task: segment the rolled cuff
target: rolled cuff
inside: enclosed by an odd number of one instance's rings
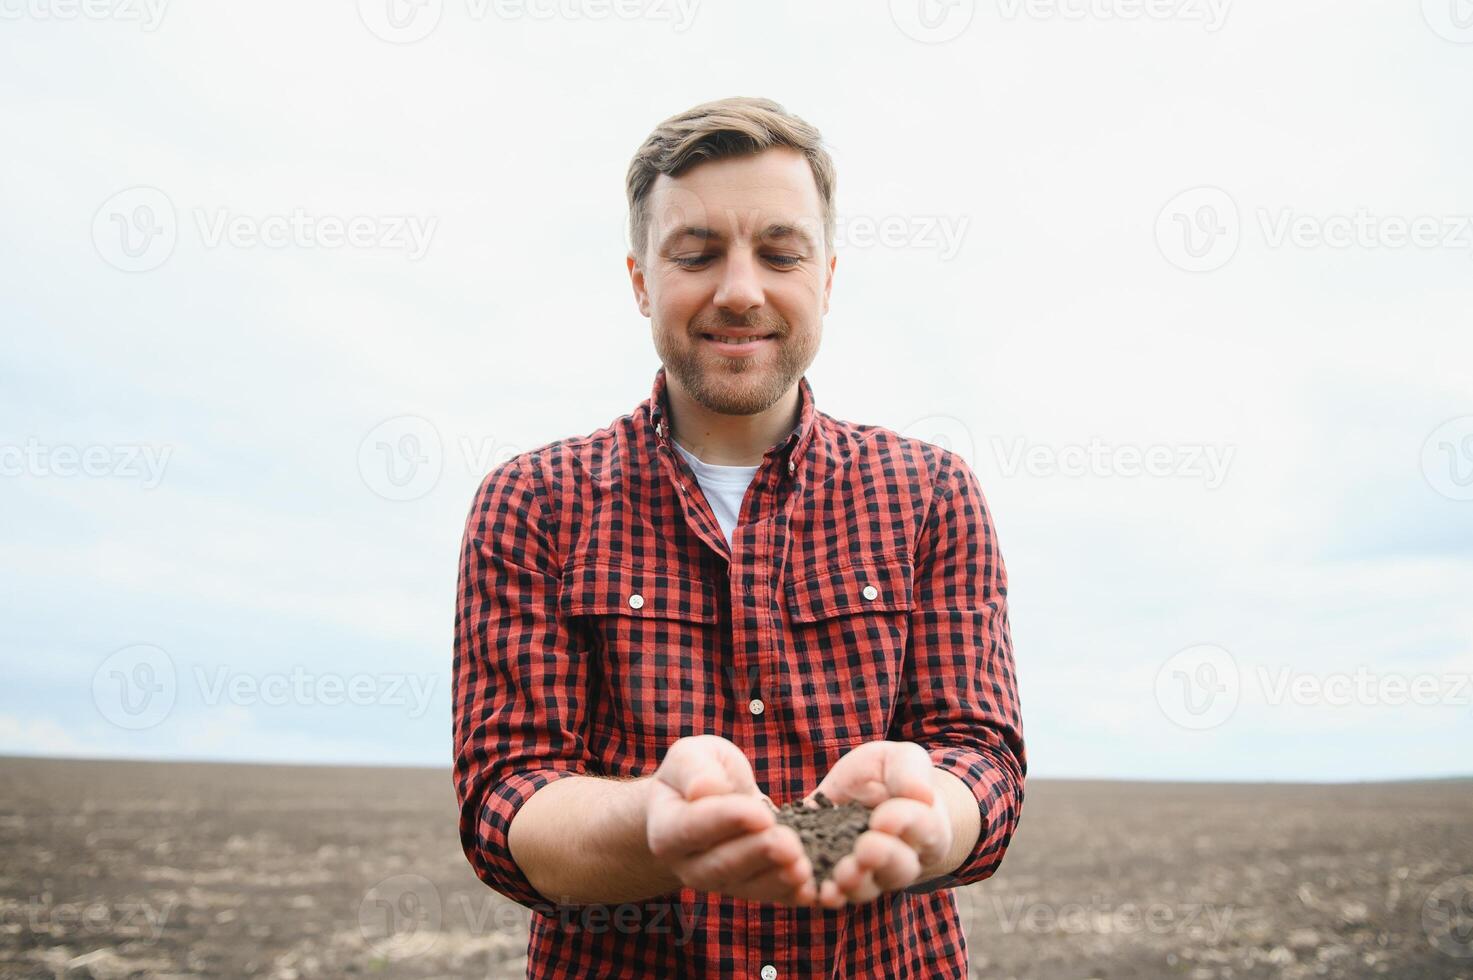
[[[1009,756],[1003,757],[982,750],[952,746],[936,746],[927,748],[933,765],[955,775],[971,790],[979,808],[980,826],[977,842],[962,863],[949,874],[940,876],[905,890],[920,894],[948,887],[957,887],[983,880],[993,875],[1001,863],[1017,824],[1023,801],[1024,789],[1023,774]]]
[[[533,911],[545,911],[556,904],[536,890],[512,856],[509,846],[509,828],[518,811],[539,789],[562,778],[588,774],[581,770],[569,768],[546,768],[514,774],[487,788],[478,804],[469,801],[461,813],[460,828],[463,848],[478,877],[494,890],[511,900]]]

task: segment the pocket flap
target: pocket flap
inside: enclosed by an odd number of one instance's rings
[[[854,561],[838,568],[801,578],[790,579],[787,588],[789,610],[794,621],[813,622],[841,615],[872,611],[909,611],[912,607],[912,567],[908,556],[884,555]]]
[[[559,602],[562,613],[566,616],[615,614],[716,624],[719,618],[719,602],[714,586],[703,580],[645,568],[584,563],[571,566],[564,572]]]

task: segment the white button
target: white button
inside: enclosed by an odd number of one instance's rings
[[[788,472],[792,475],[795,471],[795,462],[791,458],[788,462]]]
[[[642,595],[636,593],[631,595],[628,600],[630,607],[637,610],[643,607],[644,603],[644,599]]]
[[[878,593],[877,589],[873,585],[868,585],[863,588],[862,594],[866,600],[873,600],[877,597]]]
[[[663,435],[663,422],[657,422],[655,426],[655,431],[658,437]]]
[[[752,699],[749,703],[749,710],[751,714],[756,715],[762,714],[765,708],[764,702],[760,699]]]
[[[777,969],[771,964],[766,964],[761,969],[760,975],[763,980],[774,980],[777,976]]]

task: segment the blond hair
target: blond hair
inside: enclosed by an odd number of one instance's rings
[[[836,176],[834,165],[817,129],[768,98],[733,97],[698,105],[660,123],[644,142],[631,160],[626,179],[631,249],[641,267],[648,246],[650,219],[647,200],[659,173],[675,178],[700,162],[755,154],[772,147],[785,146],[802,152],[810,165],[822,204],[823,235],[827,251],[832,254],[836,220],[834,199]]]

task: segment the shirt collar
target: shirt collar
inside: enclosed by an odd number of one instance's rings
[[[813,435],[817,412],[811,386],[805,375],[799,378],[799,422],[785,439],[767,451],[763,456],[786,456],[788,461],[787,472],[794,475],[802,464]],[[664,445],[674,451],[676,444],[671,435],[669,423],[667,369],[662,365],[656,372],[650,397],[645,404],[648,425],[658,444]]]

